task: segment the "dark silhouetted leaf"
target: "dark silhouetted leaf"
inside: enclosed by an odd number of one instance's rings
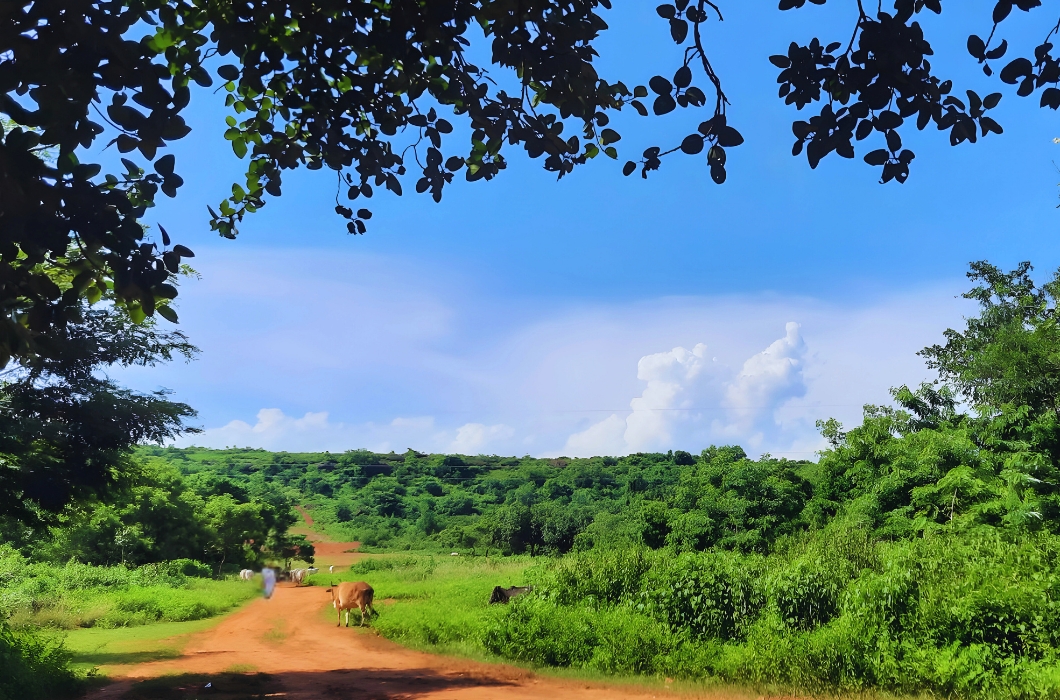
[[[649,86],[657,95],[669,95],[672,91],[672,86],[670,82],[661,76],[653,76],[649,82]]]
[[[675,72],[673,83],[679,88],[686,88],[691,84],[692,76],[692,70],[687,66],[683,66]]]
[[[661,95],[654,101],[653,110],[656,115],[661,115],[666,114],[674,110],[677,106],[675,101],[670,95]]]
[[[870,152],[864,156],[864,161],[868,164],[874,166],[878,166],[882,165],[888,161],[890,157],[890,155],[886,149],[879,149]]]
[[[1001,72],[1000,77],[1002,81],[1008,84],[1015,84],[1020,78],[1030,74],[1034,68],[1029,60],[1021,57],[1014,60],[1007,64]]]
[[[685,137],[681,144],[681,149],[684,153],[692,155],[700,153],[703,149],[704,145],[704,138],[698,134],[692,134]]]
[[[733,147],[741,145],[744,141],[742,135],[734,128],[728,126],[724,126],[719,128],[716,132],[718,139],[718,144],[724,147]]]

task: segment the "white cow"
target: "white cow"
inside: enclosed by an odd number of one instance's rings
[[[332,565],[330,566],[329,567],[329,573],[334,573],[334,571],[335,567]]]
[[[242,569],[239,574],[240,580],[247,581],[251,580],[254,575],[254,571],[249,569]]]
[[[290,572],[290,576],[292,581],[297,585],[302,585],[308,573],[306,569],[295,569]]]

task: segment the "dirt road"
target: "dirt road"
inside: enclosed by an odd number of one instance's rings
[[[216,675],[233,693],[224,692],[219,680],[214,693],[280,697],[292,700],[331,700],[335,698],[450,699],[560,700],[568,698],[632,700],[670,695],[664,689],[642,690],[540,677],[524,669],[496,664],[485,664],[411,651],[375,635],[369,630],[338,628],[320,610],[330,607],[330,595],[319,587],[294,587],[288,584],[278,588],[272,600],[257,599],[216,626],[191,638],[180,658],[125,667],[126,678],[90,695],[92,700],[145,695],[134,690],[138,679],[191,674],[198,677],[185,683],[188,695],[158,694],[165,697],[209,697],[203,674]],[[267,674],[266,692],[240,692],[231,675],[232,671],[247,675],[248,685],[262,681],[253,679],[255,671]]]
[[[242,698],[279,697],[288,700],[380,699],[397,700],[488,699],[525,700],[604,699],[627,700],[674,696],[666,687],[631,688],[542,677],[524,669],[498,664],[486,664],[412,651],[380,637],[368,629],[338,628],[330,615],[330,594],[323,588],[282,584],[270,600],[259,598],[222,620],[217,626],[191,636],[179,658],[107,669],[110,673],[125,676],[117,682],[91,693],[89,700],[168,698],[176,700],[211,697],[220,700],[237,700]],[[322,560],[347,565],[357,555],[348,553],[355,543],[316,542]],[[747,696],[732,694],[711,694],[711,698],[733,700]],[[160,679],[145,684],[144,679]]]

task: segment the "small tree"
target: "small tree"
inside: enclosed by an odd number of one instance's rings
[[[275,557],[284,561],[284,568],[289,570],[293,559],[301,560],[311,565],[315,562],[315,547],[308,539],[306,535],[300,534],[284,533],[271,539],[268,544],[268,550]]]

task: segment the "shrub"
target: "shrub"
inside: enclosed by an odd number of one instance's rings
[[[649,550],[641,547],[612,550],[592,550],[574,553],[552,562],[539,575],[538,585],[544,595],[551,597],[558,603],[567,605],[582,602],[589,604],[604,603],[614,603],[631,598],[640,590],[642,578],[658,557]]]
[[[60,642],[48,639],[28,631],[12,631],[5,622],[0,621],[0,684],[0,700],[45,700],[73,695],[81,688],[80,678],[69,668],[69,656]]]
[[[831,530],[787,542],[784,551],[767,556],[718,551],[680,554],[635,549],[579,552],[528,572],[539,587],[490,621],[483,636],[483,647],[497,655],[534,664],[596,669],[611,673],[662,674],[688,678],[714,677],[743,684],[792,688],[819,694],[879,692],[973,698],[1060,698],[1060,538],[1044,535],[1008,541],[993,534],[956,531],[898,543],[874,543],[850,530]]]
[[[781,619],[788,625],[794,628],[804,630],[812,629],[830,621],[838,611],[839,597],[846,583],[842,572],[828,566],[828,561],[822,558],[809,558],[796,561],[776,573],[770,587],[770,593]]]
[[[483,645],[487,651],[509,659],[545,666],[584,666],[592,656],[598,641],[597,631],[594,627],[592,610],[584,606],[561,608],[551,601],[529,594],[516,599],[510,604],[508,612],[487,628],[483,637]]]
[[[638,608],[657,616],[672,628],[687,630],[694,636],[730,640],[743,638],[750,624],[757,618],[766,601],[758,582],[763,572],[763,561],[761,557],[740,555],[727,552],[682,554],[667,566],[658,566],[648,575]]]

